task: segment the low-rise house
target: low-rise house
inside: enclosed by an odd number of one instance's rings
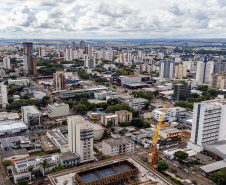
[[[159,121],[161,117],[163,109],[154,109],[152,113],[152,117],[156,120]],[[166,115],[167,114],[163,113],[163,120],[161,121],[165,121],[166,119]]]
[[[130,138],[126,137],[122,137],[120,138],[116,138],[118,139],[113,138],[107,139],[102,141],[102,151],[104,155],[114,156],[125,153],[132,153],[134,150],[134,143]]]
[[[133,116],[134,115],[130,112],[126,110],[122,110],[120,111],[116,111],[115,113],[118,117],[118,123],[131,121]]]
[[[114,126],[118,125],[118,116],[117,115],[112,113],[107,113],[109,114],[102,114],[101,117],[101,124],[103,124],[105,126],[109,125],[108,124],[108,123],[112,123],[112,126]]]
[[[76,166],[80,164],[80,157],[77,153],[73,153],[69,151],[68,152],[62,153],[60,159],[60,164],[65,167],[68,168],[66,167],[71,167]]]
[[[160,130],[159,134],[162,138],[163,136],[162,144],[169,142],[177,141],[181,139],[182,133],[182,131],[175,128],[170,127],[166,127],[161,129]]]
[[[52,104],[49,104],[47,108],[47,111],[48,117],[53,118],[57,117],[66,116],[70,114],[69,109],[69,105],[64,103],[56,103]]]

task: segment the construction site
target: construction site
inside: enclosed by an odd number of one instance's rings
[[[125,156],[97,162],[95,163],[80,166],[73,169],[63,171],[48,175],[49,178],[52,185],[139,185],[147,185],[151,184],[166,185],[172,185],[172,183],[165,177],[155,170],[154,170],[148,166],[143,162],[136,157],[128,155],[129,156]]]
[[[124,161],[123,161],[111,164],[101,167],[96,168],[89,170],[80,172],[76,174],[74,179],[75,183],[83,185],[91,185],[110,184],[114,185],[119,184],[123,184],[126,182],[130,183],[136,177],[139,172],[138,168],[133,165],[133,164],[126,160]]]

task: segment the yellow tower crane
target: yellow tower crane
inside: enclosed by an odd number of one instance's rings
[[[151,166],[155,169],[156,169],[158,160],[158,153],[159,149],[157,145],[158,139],[159,134],[160,130],[163,120],[166,108],[166,103],[163,108],[161,116],[159,121],[155,129],[153,136],[153,140],[149,151],[147,155],[148,161],[149,161]]]

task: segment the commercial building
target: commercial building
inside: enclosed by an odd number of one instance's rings
[[[10,58],[8,57],[4,57],[3,59],[3,63],[4,69],[9,70],[11,69],[10,60]]]
[[[8,103],[7,88],[7,86],[3,84],[0,84],[0,104],[2,108],[6,108],[6,106]]]
[[[63,99],[69,99],[76,98],[74,97],[78,94],[88,94],[96,92],[94,91],[107,90],[107,88],[103,86],[104,87],[91,88],[87,89],[83,89],[68,91],[60,91],[60,98]]]
[[[203,151],[204,146],[207,145],[221,141],[225,140],[226,131],[225,127],[226,113],[226,103],[223,99],[223,101],[219,100],[214,100],[206,101],[199,103],[194,103],[192,128],[191,137],[190,141],[188,143],[188,147],[197,152]]]
[[[140,111],[144,108],[145,108],[145,104],[149,102],[147,99],[141,98],[137,98],[135,99],[131,99],[128,104],[132,109]]]
[[[167,127],[160,129],[159,135],[164,138],[167,140],[165,141],[173,141],[180,140],[182,135],[182,131],[175,128],[170,127]]]
[[[19,120],[20,118],[18,114],[19,113],[5,112],[0,112],[0,121],[9,120]]]
[[[114,156],[125,153],[132,153],[134,150],[134,141],[127,137],[122,137],[120,138],[116,138],[118,139],[112,138],[104,140],[102,140],[102,151],[104,155]]]
[[[219,71],[219,73],[213,73],[212,76],[212,88],[225,89],[226,89],[226,72],[222,71]]]
[[[57,72],[53,74],[54,80],[53,79],[55,89],[57,90],[55,91],[61,90],[65,90],[66,88],[66,79],[63,71],[57,71]]]
[[[128,86],[132,84],[135,84],[136,86],[136,83],[150,83],[151,81],[151,76],[147,75],[128,75],[126,76],[120,76],[118,77],[114,76],[111,78],[111,82],[118,85],[124,86]]]
[[[93,127],[91,123],[80,116],[72,116],[68,117],[68,142],[69,150],[73,153],[78,153],[80,157],[81,161],[81,162],[85,162],[93,160]]]
[[[159,109],[157,109],[153,110],[152,115],[152,116],[155,120],[159,121],[161,117],[163,109],[161,108]],[[166,119],[166,116],[164,112],[163,114],[163,121],[167,120]]]
[[[13,85],[26,86],[29,84],[29,80],[27,79],[19,79],[15,80],[9,79],[8,82],[9,85]]]
[[[173,89],[174,87],[174,92],[172,96],[172,100],[176,101],[180,101],[180,100],[184,101],[188,99],[191,95],[191,84],[188,83],[190,82],[187,82],[183,81],[182,83],[178,84],[174,84]]]
[[[126,110],[122,110],[120,111],[116,111],[115,113],[118,117],[118,123],[131,121],[133,116],[134,115],[130,112]]]
[[[28,130],[28,126],[22,121],[18,120],[3,120],[5,121],[0,121],[0,135],[12,135],[17,133],[24,132],[27,130]]]
[[[31,42],[23,42],[23,54],[24,58],[25,70],[26,73],[32,75],[37,75],[37,65],[36,60],[37,59],[33,58],[33,43]]]
[[[23,106],[22,108],[21,106],[22,119],[25,124],[29,127],[33,127],[39,125],[40,127],[42,120],[41,122],[42,114],[40,110],[39,111],[37,107],[33,106]]]
[[[57,117],[66,116],[70,114],[69,109],[69,105],[64,103],[56,103],[52,104],[48,104],[47,109],[47,113],[48,117],[53,118]]]
[[[159,68],[160,68],[159,71],[159,77],[164,78],[174,78],[175,68],[175,61],[171,61],[165,60],[167,61],[160,61]]]
[[[61,154],[60,159],[60,164],[65,167],[67,168],[70,167],[76,166],[80,164],[80,157],[77,153],[73,153],[70,151],[66,152],[65,152]]]
[[[102,100],[107,98],[105,97],[112,95],[112,91],[103,91],[99,92],[94,92],[94,97],[95,99],[99,99]]]
[[[85,59],[84,66],[85,67],[87,67],[89,69],[94,69],[96,66],[96,60],[92,58],[90,59]]]
[[[206,57],[202,63],[202,61],[198,61],[197,63],[196,76],[196,81],[208,84],[211,84],[212,82],[212,74],[214,70],[214,61],[208,61]]]
[[[81,40],[80,43],[80,50],[81,48],[84,52],[85,50],[85,41]]]
[[[118,125],[118,116],[116,114],[110,113],[106,113],[108,114],[102,114],[101,117],[101,125],[102,123],[105,127],[106,126],[110,123],[112,123],[113,127],[114,126]]]
[[[170,122],[177,121],[178,119],[179,113],[182,112],[186,111],[186,109],[181,107],[175,107],[171,108],[167,108],[165,111],[165,118]]]

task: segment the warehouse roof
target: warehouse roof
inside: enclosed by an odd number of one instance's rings
[[[10,120],[6,121],[0,122],[0,133],[10,132],[9,131],[15,132],[19,131],[23,129],[28,129],[27,125],[24,122],[20,121],[17,122],[13,120]]]
[[[209,173],[219,170],[223,168],[226,168],[226,161],[224,160],[220,160],[222,161],[218,161],[204,166],[201,166],[200,169],[202,169],[204,172]]]

